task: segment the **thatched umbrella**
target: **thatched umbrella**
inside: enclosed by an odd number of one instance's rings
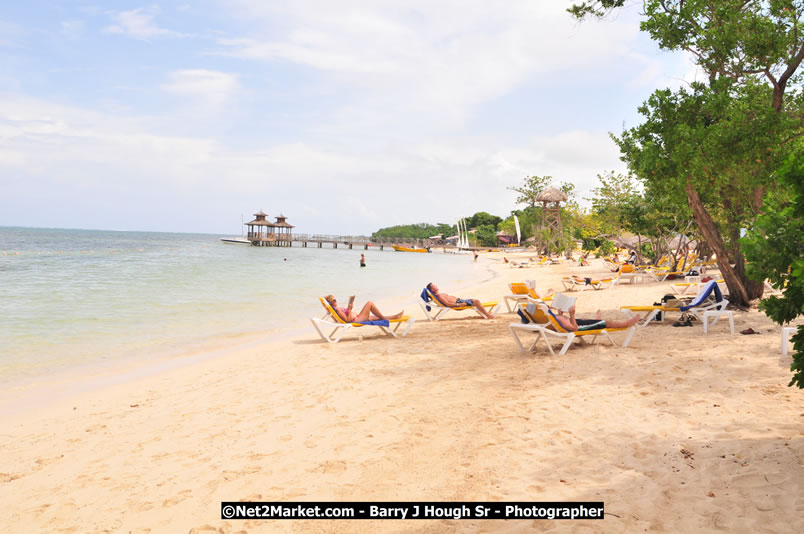
[[[545,204],[550,203],[555,203],[556,205],[561,202],[565,202],[569,199],[563,192],[558,189],[554,187],[550,186],[541,191],[536,197],[535,199],[537,202],[541,202]]]

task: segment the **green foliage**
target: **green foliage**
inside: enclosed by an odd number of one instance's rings
[[[490,224],[487,224],[476,227],[476,237],[477,241],[480,246],[496,246],[498,243],[495,227]]]
[[[768,279],[775,288],[782,290],[782,297],[772,296],[763,300],[760,306],[770,318],[782,326],[804,313],[804,151],[800,150],[787,159],[778,174],[781,190],[768,195],[765,204],[765,212],[758,218],[742,241],[749,263],[747,267],[749,275],[757,281]],[[794,374],[789,386],[795,384],[800,388],[804,388],[804,328],[799,327],[797,334],[793,337],[794,345],[793,363],[790,367]]]
[[[752,222],[762,207],[763,193],[776,186],[771,174],[789,150],[788,142],[804,133],[801,80],[797,72],[804,58],[804,0],[644,0],[642,27],[663,49],[688,52],[709,78],[707,84],[693,83],[690,90],[657,90],[639,110],[646,118],[643,124],[624,133],[617,141],[629,167],[657,196],[681,200],[685,194],[708,248],[735,265],[733,270],[723,265],[725,278],[735,303],[744,304],[761,293],[761,286],[747,281],[738,231]],[[622,0],[586,0],[568,9],[578,20],[588,16],[601,17],[625,5]]]
[[[466,219],[467,224],[469,228],[477,228],[486,225],[490,225],[496,229],[498,225],[503,219],[500,217],[492,215],[486,212],[481,211],[476,213],[471,217]]]
[[[435,225],[424,223],[419,224],[401,225],[383,228],[373,233],[371,237],[374,240],[388,239],[393,238],[402,239],[419,240],[426,239],[432,236],[440,234],[446,237],[457,234],[456,226],[451,226],[443,223]]]
[[[613,242],[609,240],[602,240],[596,249],[596,255],[599,257],[608,256],[614,253],[617,248]]]
[[[625,204],[637,196],[637,187],[635,179],[632,174],[624,175],[610,172],[596,175],[601,186],[593,189],[592,208],[598,215],[601,221],[602,230],[612,233],[619,234],[625,223],[623,215]]]
[[[513,187],[508,188],[520,194],[519,195],[516,200],[516,204],[525,204],[531,207],[536,207],[537,203],[536,198],[541,192],[551,184],[552,180],[552,176],[535,176],[525,177],[523,185],[520,187]]]
[[[579,4],[575,4],[566,10],[580,20],[587,16],[602,17],[609,13],[612,9],[623,6],[626,0],[592,0],[582,2]]]

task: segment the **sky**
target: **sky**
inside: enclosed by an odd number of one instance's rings
[[[424,0],[293,0],[209,0],[148,3],[120,1],[32,1],[0,3],[0,226],[17,226],[237,234],[256,211],[286,216],[297,233],[367,235],[385,226],[419,223],[451,223],[482,210],[505,218],[517,207],[515,191],[529,175],[547,176],[573,183],[582,206],[596,186],[598,173],[626,170],[609,135],[640,123],[637,107],[656,89],[681,85],[694,69],[688,57],[660,50],[639,28],[639,2],[602,21],[577,22],[564,10],[573,2],[558,0]]]

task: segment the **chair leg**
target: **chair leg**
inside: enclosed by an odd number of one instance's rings
[[[402,331],[401,337],[405,337],[415,322],[415,318],[411,317],[408,321],[406,321],[407,325],[403,332]],[[400,325],[403,323],[399,323]]]
[[[526,350],[519,337],[516,332],[516,330],[523,330],[525,329],[519,328],[515,325],[509,325],[509,331],[514,339],[515,342],[521,354],[528,352],[536,345],[532,345],[530,349]]]
[[[565,355],[567,351],[572,344],[576,336],[574,333],[570,333],[567,335],[567,339],[559,353],[559,357]]]
[[[419,304],[429,321],[433,321],[434,319],[431,314],[427,309],[427,304],[420,300]]]

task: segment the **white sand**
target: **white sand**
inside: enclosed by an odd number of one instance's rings
[[[715,532],[791,532],[804,530],[804,394],[788,386],[790,359],[779,354],[779,328],[758,311],[735,312],[737,334],[731,337],[723,320],[706,336],[701,327],[675,328],[666,323],[638,330],[628,349],[599,344],[573,347],[564,357],[551,357],[543,345],[530,355],[519,354],[506,326],[517,317],[503,313],[495,320],[482,320],[470,312],[448,314],[444,321],[429,324],[417,308],[418,321],[405,339],[386,338],[373,328],[347,334],[337,346],[320,341],[311,326],[297,339],[233,350],[226,355],[107,387],[97,387],[1,420],[0,523],[10,532],[465,532]],[[605,501],[605,521],[319,521],[221,521],[220,502],[236,500],[275,501]],[[650,304],[669,291],[665,282],[576,293],[581,317],[599,308],[611,319],[621,304]],[[457,296],[498,299],[507,292],[506,282],[538,277],[559,290],[562,273],[603,274],[602,264],[596,260],[591,267],[552,266],[515,270],[499,264],[501,277]],[[762,335],[739,335],[749,325]],[[310,316],[320,315],[318,303],[311,303]],[[449,294],[450,280],[435,280]],[[415,303],[399,303],[411,312]]]

